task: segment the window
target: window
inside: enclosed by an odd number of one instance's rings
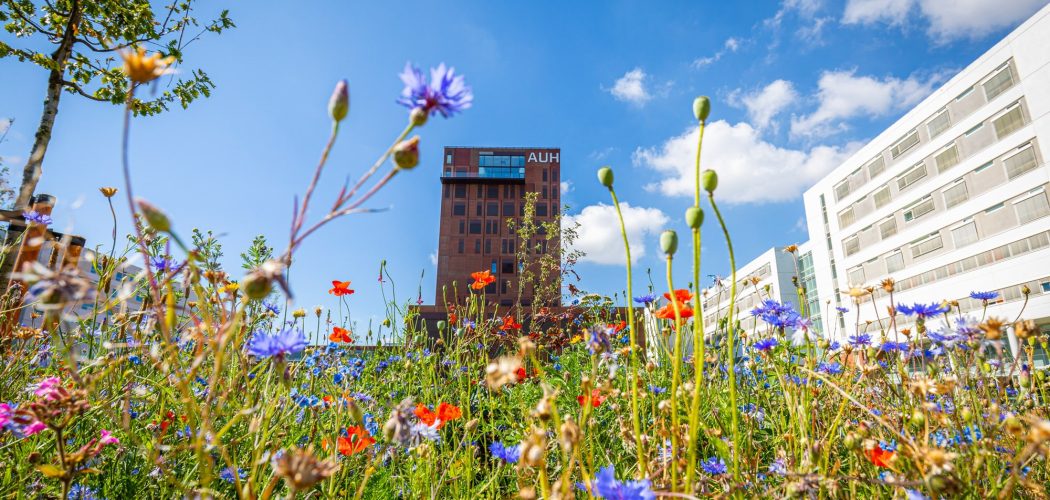
[[[987,100],[991,100],[1004,92],[1014,84],[1012,69],[1008,63],[1002,67],[990,78],[982,84]]]
[[[885,260],[887,271],[891,273],[899,271],[904,268],[904,263],[903,256],[902,252],[897,252],[886,257]]]
[[[854,211],[852,206],[838,214],[839,222],[839,227],[842,228],[846,227],[852,224],[855,220],[855,216]]]
[[[481,202],[477,202],[479,203],[476,203],[476,215],[477,217],[481,217],[483,213],[483,205]]]
[[[1022,148],[1019,152],[1003,160],[1007,173],[1009,179],[1013,179],[1035,168],[1037,162],[1034,148],[1030,142],[1020,147]]]
[[[968,96],[973,92],[974,88],[975,87],[971,87],[965,90],[957,96],[955,98],[956,101],[962,100]]]
[[[1024,125],[1024,119],[1022,110],[1019,104],[1015,104],[1011,109],[992,121],[997,137],[1001,139],[1007,135],[1020,128]]]
[[[548,188],[547,186],[543,186],[542,189],[541,199],[547,199],[548,197]]]
[[[844,252],[846,256],[851,256],[859,251],[859,237],[854,236],[843,240],[843,246]]]
[[[896,159],[914,146],[919,143],[919,136],[917,130],[912,130],[912,131],[900,139],[890,150],[892,158]]]
[[[548,205],[545,203],[540,203],[535,206],[536,215],[540,217],[546,217],[548,214]]]
[[[464,254],[464,241],[463,239],[459,239],[458,244],[458,253],[462,254],[463,252]]]
[[[459,222],[459,234],[464,234],[465,232],[465,221],[461,220]]]
[[[514,202],[503,202],[503,217],[511,217],[515,215],[515,209]]]
[[[547,168],[543,168],[542,171],[542,180],[543,182],[547,182],[548,180],[548,172]]]
[[[475,242],[475,246],[474,253],[476,254],[480,254],[481,252],[481,240],[476,238]]]
[[[884,186],[873,193],[873,197],[874,203],[876,208],[880,208],[888,204],[891,200],[891,195],[890,190],[888,186]]]
[[[963,202],[968,199],[968,195],[965,182],[963,181],[956,184],[943,191],[942,194],[944,198],[946,208],[950,208]]]
[[[898,190],[902,191],[925,177],[927,174],[925,163],[919,163],[903,174],[897,177],[896,179],[898,186]]]
[[[480,221],[471,221],[469,224],[469,234],[482,234],[482,226]]]
[[[457,203],[453,205],[453,215],[458,216],[465,216],[466,205],[462,203]]]
[[[879,224],[879,227],[881,239],[885,239],[896,234],[897,230],[896,220],[895,218],[891,218]]]
[[[850,193],[850,186],[848,180],[844,180],[837,185],[836,185],[834,189],[836,198],[836,201],[839,201]]]
[[[952,145],[936,155],[935,155],[934,160],[938,170],[938,172],[942,173],[959,163],[959,153],[957,145],[953,143]]]
[[[873,179],[884,171],[886,166],[884,157],[880,156],[867,165],[868,175],[869,179]]]
[[[1001,209],[1006,205],[1003,203],[999,203],[997,204],[992,206],[984,210],[985,213],[988,214],[992,213]]]
[[[854,286],[858,286],[863,284],[865,279],[864,270],[862,266],[858,266],[848,272],[849,285]]]
[[[931,139],[941,134],[951,126],[951,122],[949,113],[947,109],[942,109],[939,113],[934,116],[927,124],[929,135]]]
[[[925,239],[912,243],[911,248],[912,258],[917,258],[935,251],[941,249],[943,245],[942,239],[939,233],[934,233]]]
[[[1015,203],[1014,204],[1020,223],[1024,224],[1050,214],[1050,206],[1045,191],[1039,189],[1038,193]]]
[[[466,190],[466,185],[460,184],[455,186],[455,198],[459,199],[466,198],[467,195]]]
[[[983,164],[975,169],[974,169],[973,173],[978,173],[983,171],[989,168],[993,165],[993,161],[990,161],[984,164]]]
[[[904,211],[904,221],[909,222],[919,218],[935,210],[933,199],[928,195]]]
[[[502,274],[514,274],[515,268],[513,260],[508,259],[504,259],[502,263]]]
[[[453,157],[451,154],[447,154],[446,157],[446,164],[451,165],[453,161]]]
[[[487,239],[485,241],[485,254],[489,254],[493,252],[492,251],[491,240]],[[496,271],[496,262],[494,259],[492,262],[492,272],[495,273]]]
[[[488,202],[486,209],[486,215],[494,217],[499,216],[499,204],[496,202]]]
[[[499,186],[492,185],[487,187],[487,192],[486,197],[492,199],[499,197]]]
[[[975,222],[971,221],[958,227],[951,229],[952,238],[957,249],[971,244],[979,240]]]

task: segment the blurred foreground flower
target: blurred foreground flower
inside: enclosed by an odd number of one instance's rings
[[[120,52],[124,62],[123,69],[124,73],[136,84],[147,83],[165,74],[171,73],[174,70],[169,67],[175,60],[174,56],[162,57],[159,52],[153,54],[147,57],[145,48],[139,47],[134,50],[127,50]]]
[[[248,342],[247,349],[249,354],[259,358],[274,357],[282,360],[289,355],[303,351],[307,345],[307,340],[302,330],[294,329],[285,329],[271,335],[261,331],[256,331]]]
[[[427,115],[431,116],[436,112],[447,118],[470,107],[473,99],[472,89],[466,85],[463,75],[455,75],[455,68],[447,68],[443,62],[436,68],[431,68],[431,82],[427,83],[422,71],[408,62],[400,76],[405,86],[397,102],[411,109],[420,109]]]

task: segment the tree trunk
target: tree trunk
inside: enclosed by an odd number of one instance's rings
[[[76,29],[81,17],[79,2],[74,0],[62,38],[57,49],[51,56],[55,64],[50,72],[43,114],[35,136],[34,144],[28,160],[24,168],[22,181],[18,196],[14,205],[15,210],[27,207],[42,173],[42,165],[51,137],[60,99],[64,85],[64,72],[74,44]]]

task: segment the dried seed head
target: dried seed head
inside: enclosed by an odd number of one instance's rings
[[[313,453],[311,448],[290,448],[273,459],[272,466],[276,475],[284,479],[289,489],[293,491],[306,491],[318,483],[330,477],[339,470],[340,466],[337,462],[326,460],[319,460]]]

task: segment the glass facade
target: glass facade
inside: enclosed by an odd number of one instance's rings
[[[812,252],[805,252],[799,256],[798,262],[800,284],[804,287],[805,291],[806,310],[812,322],[813,329],[818,333],[822,333],[823,327],[821,309],[818,296],[816,279],[814,271]]]

